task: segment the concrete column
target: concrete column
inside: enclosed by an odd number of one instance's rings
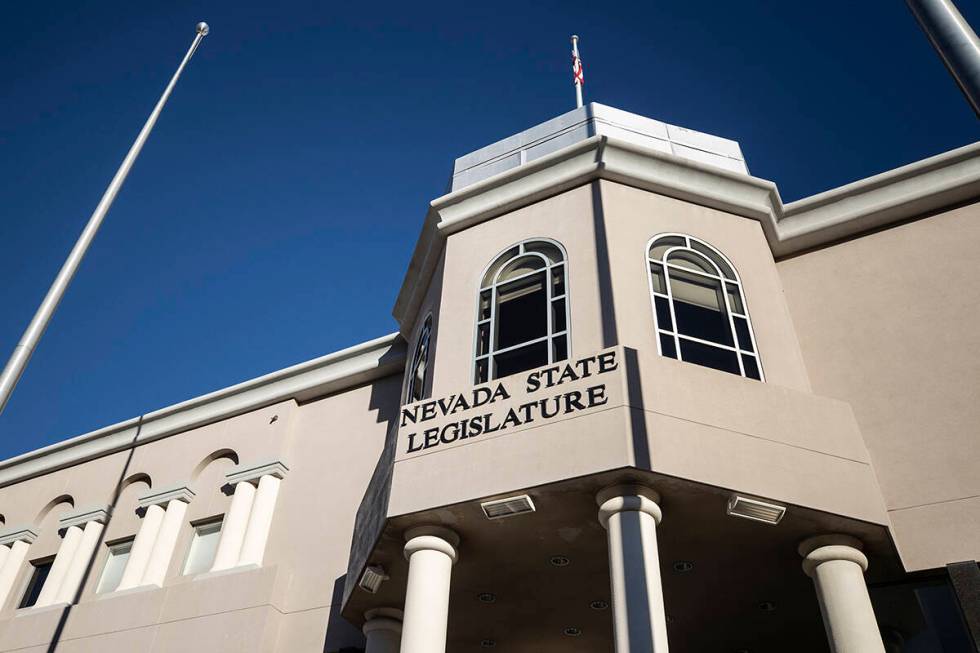
[[[271,525],[280,483],[280,478],[267,474],[260,477],[245,532],[238,561],[238,565],[261,565]]]
[[[70,603],[74,601],[87,572],[91,567],[105,524],[92,519],[85,524],[81,538],[73,556],[70,564],[55,598],[55,603]]]
[[[616,653],[668,653],[668,644],[656,528],[662,518],[658,494],[649,488],[633,485],[622,485],[607,488],[598,493],[599,521],[607,531],[615,646]]]
[[[119,584],[116,591],[129,589],[140,585],[143,577],[165,513],[164,509],[161,505],[154,504],[146,507],[146,511],[132,546],[128,560]]]
[[[804,557],[803,566],[805,573],[813,579],[830,647],[831,653],[884,653],[884,647],[862,573],[868,569],[868,560],[861,550],[863,544],[855,538],[844,535],[827,535],[808,539],[799,546],[799,554]]]
[[[66,529],[54,561],[39,595],[35,606],[40,607],[55,603],[58,593],[83,534],[81,526],[73,525]]]
[[[180,499],[171,499],[167,504],[154,544],[148,559],[142,579],[141,585],[150,585],[163,586],[177,539],[184,522],[188,502]]]
[[[362,630],[366,638],[366,646],[365,653],[399,653],[402,627],[402,614],[399,610],[387,608],[371,609],[365,613],[365,623]]]
[[[255,486],[249,481],[239,481],[236,485],[230,508],[224,518],[221,528],[220,538],[211,571],[226,569],[237,566],[256,490]]]
[[[2,546],[7,552],[4,556],[3,563],[0,567],[0,609],[4,605],[9,597],[10,592],[23,564],[30,545],[36,538],[36,534],[28,529],[19,529],[15,531],[8,531]]]
[[[2,569],[3,565],[10,553],[10,547],[5,544],[0,546],[0,569]]]
[[[406,531],[404,553],[409,562],[409,571],[406,594],[400,653],[445,653],[447,632],[451,570],[457,559],[459,538],[450,530],[438,527],[418,527]]]

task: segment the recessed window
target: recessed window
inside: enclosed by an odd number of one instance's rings
[[[476,384],[567,359],[569,354],[568,307],[565,256],[559,244],[545,240],[533,240],[518,244],[498,256],[488,268],[483,278],[479,294],[476,336],[474,377]]]
[[[124,571],[129,559],[133,543],[132,539],[109,545],[109,552],[96,592],[99,593],[106,593],[115,591],[118,587]]]
[[[218,520],[200,524],[194,526],[194,533],[183,571],[184,575],[198,574],[209,570],[214,560],[221,531],[222,521]]]
[[[53,558],[42,561],[31,562],[32,568],[31,576],[24,594],[18,608],[24,608],[31,607],[35,605],[51,569],[53,562]]]
[[[740,281],[732,265],[722,254],[706,243],[686,235],[670,234],[653,238],[646,251],[658,347],[661,355],[763,381],[763,375]]]
[[[426,319],[420,332],[411,364],[408,371],[408,384],[406,390],[406,402],[410,403],[420,400],[426,396],[428,373],[428,363],[432,324],[432,318],[430,314]]]

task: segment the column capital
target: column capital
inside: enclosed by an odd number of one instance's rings
[[[92,521],[105,524],[111,511],[111,507],[107,505],[103,505],[75,510],[65,515],[59,519],[59,530],[66,529],[75,526],[82,526]]]
[[[164,506],[172,500],[178,500],[188,503],[194,498],[195,494],[188,485],[176,485],[152,490],[138,497],[138,507],[145,508],[154,505],[160,505]]]
[[[397,634],[401,634],[403,614],[401,610],[390,608],[374,608],[365,612],[365,623],[361,631],[367,636],[370,632],[381,630],[393,632]]]
[[[633,484],[622,484],[608,487],[598,492],[596,496],[596,501],[599,507],[599,520],[603,527],[607,527],[609,518],[614,514],[625,511],[637,511],[646,513],[652,516],[658,525],[662,522],[662,512],[659,505],[660,495],[652,489],[645,486]]]
[[[865,572],[868,568],[868,559],[862,551],[863,543],[858,539],[852,536],[840,534],[830,534],[808,538],[799,545],[798,552],[803,558],[803,569],[808,576],[812,577],[815,569],[821,564],[825,562],[840,560],[852,562],[858,565]]]
[[[406,542],[404,549],[404,554],[407,560],[415,552],[423,550],[435,550],[447,555],[455,565],[458,558],[458,548],[460,540],[459,536],[451,530],[440,526],[419,526],[407,530],[404,535]]]
[[[257,483],[262,476],[270,475],[282,480],[288,471],[288,467],[280,460],[273,460],[244,465],[240,465],[234,468],[231,472],[227,473],[225,478],[228,483],[233,485],[239,482],[250,482]]]
[[[33,543],[37,538],[37,534],[32,528],[25,526],[13,526],[0,530],[0,545],[9,545],[19,541],[23,541],[29,544]]]

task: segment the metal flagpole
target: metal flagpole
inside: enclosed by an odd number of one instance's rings
[[[154,126],[180,75],[209,29],[207,23],[201,22],[196,27],[196,35],[190,47],[113,178],[30,323],[8,361],[0,377],[0,413],[2,413],[14,389],[87,250]]]
[[[577,45],[579,36],[575,35],[571,36],[573,62],[572,68],[573,70],[573,81],[576,92],[576,108],[583,107],[583,95],[582,88],[584,84],[584,76],[582,64],[579,55]]]

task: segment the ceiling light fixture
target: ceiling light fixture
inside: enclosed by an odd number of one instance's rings
[[[581,629],[574,627],[568,627],[564,629],[563,633],[565,636],[574,637],[580,636],[582,633]]]
[[[609,607],[609,603],[604,600],[595,600],[590,603],[590,608],[594,610],[604,610]]]
[[[564,567],[569,565],[570,561],[567,557],[559,555],[555,555],[550,558],[550,564],[556,567]]]

